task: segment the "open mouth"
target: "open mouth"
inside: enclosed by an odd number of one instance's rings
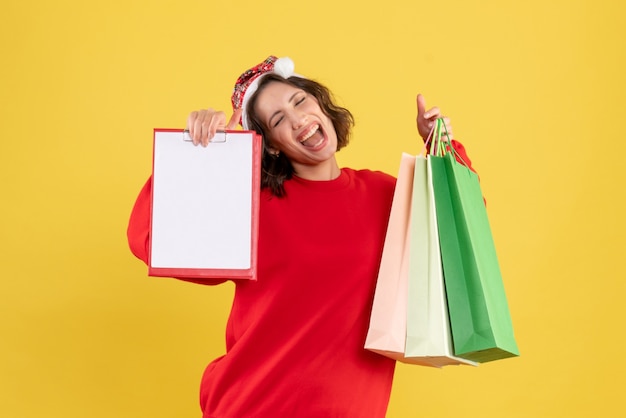
[[[322,144],[325,138],[323,132],[318,124],[313,124],[307,131],[303,133],[299,141],[303,146],[310,148],[315,148]]]

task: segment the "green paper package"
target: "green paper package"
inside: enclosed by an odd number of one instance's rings
[[[485,362],[517,356],[519,352],[515,339],[503,282],[478,176],[467,167],[457,161],[452,151],[448,152],[441,146],[432,146],[428,161],[432,174],[438,230],[454,351],[457,356],[478,362]],[[446,154],[441,157],[432,153]]]

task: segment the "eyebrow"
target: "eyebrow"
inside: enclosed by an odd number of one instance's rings
[[[268,120],[268,127],[271,127],[273,118],[281,112],[281,110],[277,110],[272,114]],[[292,102],[294,100],[295,96],[299,94],[302,91],[300,90],[299,90],[295,92],[294,93],[288,100],[288,103]]]

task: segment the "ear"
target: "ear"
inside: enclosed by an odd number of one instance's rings
[[[266,151],[269,155],[273,156],[277,156],[280,152],[279,150],[269,143],[269,141],[267,141],[265,148]]]

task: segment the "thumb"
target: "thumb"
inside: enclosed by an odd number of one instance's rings
[[[426,104],[425,99],[422,94],[418,94],[417,97],[417,105],[418,117],[423,115],[425,113],[426,109]]]
[[[239,109],[235,109],[226,127],[227,130],[232,130],[236,128],[240,121],[242,113],[242,109],[240,107]]]

